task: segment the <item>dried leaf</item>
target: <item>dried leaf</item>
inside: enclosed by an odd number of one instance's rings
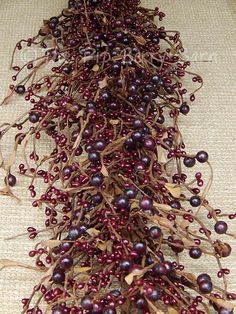
[[[165,164],[167,162],[167,158],[166,158],[164,150],[161,146],[157,146],[158,162],[161,164]]]
[[[102,39],[101,43],[101,47],[107,47],[108,46]]]
[[[159,224],[160,226],[168,228],[168,229],[172,229],[173,227],[173,222],[169,221],[167,218],[161,217],[156,215],[155,217],[154,215],[152,220],[154,221],[154,222]]]
[[[105,25],[109,22],[108,21],[106,17],[104,16],[102,20]]]
[[[188,220],[183,220],[183,222],[182,220],[180,224],[179,224],[182,229],[185,229],[189,227],[190,223]]]
[[[195,242],[183,237],[182,240],[185,246],[187,246],[189,248],[196,246]]]
[[[196,276],[191,273],[185,272],[180,272],[181,276],[182,275],[191,282],[194,282],[192,283],[196,282]]]
[[[98,64],[95,64],[92,69],[92,71],[97,72],[98,72],[100,68]]]
[[[45,240],[41,242],[41,246],[44,247],[54,248],[55,247],[61,244],[61,241],[59,240]]]
[[[101,169],[101,173],[106,177],[110,176],[109,175],[109,174],[104,164],[103,164]]]
[[[181,190],[180,186],[174,184],[168,183],[166,183],[165,186],[172,196],[176,198],[179,198],[181,194]]]
[[[115,125],[119,124],[120,122],[120,120],[118,119],[112,119],[114,120],[110,120],[110,124]]]
[[[103,250],[101,251],[106,251],[107,247],[107,246],[105,242],[99,242],[101,241],[97,242],[97,245],[96,245],[98,249]]]
[[[108,83],[108,79],[106,75],[105,78],[101,81],[98,82],[98,85],[100,89],[102,89],[106,87]]]
[[[132,35],[139,44],[144,45],[147,43],[146,39],[142,36],[137,36],[132,34]]]
[[[89,61],[93,60],[93,56],[86,56],[82,58],[81,59],[79,63],[85,63]]]
[[[168,307],[168,314],[178,314],[179,312],[177,310],[172,307]]]
[[[164,312],[156,307],[154,304],[147,299],[146,299],[148,303],[148,304],[150,307],[154,312],[152,313],[159,314],[164,314]]]
[[[87,272],[91,270],[91,267],[78,267],[74,268],[74,271],[77,273],[83,273]]]
[[[131,285],[133,281],[135,275],[133,274],[135,273],[131,273],[125,277],[125,280],[128,285]]]
[[[112,253],[113,242],[110,240],[106,242],[106,247],[108,252]]]
[[[70,17],[68,16],[73,16],[75,11],[76,10],[66,8],[64,9],[63,10],[63,16]]]
[[[136,270],[132,272],[125,277],[125,280],[128,285],[131,285],[133,281],[135,276],[139,276],[143,274],[145,272],[142,270]]]
[[[90,236],[95,237],[99,235],[100,233],[100,231],[94,228],[91,228],[86,231]]]

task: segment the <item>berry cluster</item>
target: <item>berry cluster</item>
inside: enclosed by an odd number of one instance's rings
[[[15,72],[11,93],[6,100],[15,93],[24,97],[30,107],[28,113],[12,124],[1,127],[1,138],[11,130],[18,130],[15,139],[15,155],[21,147],[24,153],[24,160],[19,166],[19,173],[30,178],[29,191],[33,199],[32,207],[38,207],[45,212],[45,229],[51,232],[51,238],[37,244],[29,254],[34,259],[38,269],[45,274],[39,284],[35,286],[30,297],[23,300],[23,313],[32,314],[50,313],[55,314],[68,314],[163,313],[161,309],[168,309],[171,313],[190,314],[207,314],[211,308],[220,314],[231,314],[233,307],[229,300],[236,300],[236,295],[227,291],[226,278],[230,271],[222,266],[221,260],[231,254],[231,245],[215,237],[224,234],[230,236],[228,225],[224,220],[225,215],[211,207],[202,188],[205,184],[202,173],[196,171],[194,179],[185,173],[188,169],[204,164],[211,169],[207,152],[201,150],[192,156],[187,153],[178,125],[179,116],[188,114],[196,93],[203,84],[201,77],[187,70],[191,63],[182,59],[183,48],[178,31],[169,31],[154,23],[154,18],[163,19],[164,13],[157,8],[153,10],[142,8],[139,0],[69,0],[68,7],[58,16],[45,21],[37,36],[17,42],[15,52],[24,46],[44,48],[44,55],[21,66],[15,65],[13,55],[12,67]],[[194,269],[186,269],[179,257],[186,254],[193,259],[199,259],[204,255],[216,260],[219,267],[218,277],[222,279],[222,287],[216,286],[208,274],[194,275]],[[45,157],[40,155],[40,139],[50,141],[52,148]],[[5,181],[9,189],[18,183],[9,165]],[[198,85],[191,93],[184,87],[182,77],[192,76],[192,83]],[[207,228],[199,212],[207,211],[207,218],[213,221],[213,231]],[[28,227],[29,238],[33,239],[44,230]],[[38,195],[35,182],[45,186],[43,195]],[[228,218],[234,219],[236,214],[230,214]],[[51,71],[43,72],[46,66]],[[26,150],[31,149],[28,157]]]

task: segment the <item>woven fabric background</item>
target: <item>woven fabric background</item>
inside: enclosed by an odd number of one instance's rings
[[[177,30],[181,32],[187,58],[193,61],[192,69],[204,77],[204,87],[200,92],[188,118],[181,118],[181,127],[189,153],[195,153],[201,149],[206,149],[209,153],[214,172],[214,181],[209,197],[213,205],[220,208],[225,212],[236,211],[236,90],[235,86],[236,76],[236,5],[235,0],[158,0],[143,1],[143,5],[151,7],[159,6],[168,15],[163,23],[169,30]],[[7,92],[11,74],[9,68],[11,53],[15,44],[19,39],[28,37],[37,32],[43,20],[58,13],[66,4],[66,0],[0,0],[0,100]],[[7,197],[0,196],[0,258],[8,258],[27,263],[32,263],[26,252],[34,247],[34,242],[30,242],[25,236],[11,241],[6,241],[5,238],[23,232],[30,225],[42,225],[42,214],[32,207],[24,179],[21,178],[14,190],[15,194],[21,198],[21,204]],[[37,283],[38,275],[29,270],[11,268],[2,270],[0,274],[0,314],[17,314],[21,312],[20,298],[29,295],[33,286]],[[23,100],[16,99],[6,107],[0,109],[0,124],[6,121],[10,121],[23,111],[25,105]],[[231,243],[235,250],[232,255],[224,264],[231,269],[230,282],[229,288],[236,293],[236,243]],[[196,267],[196,273],[208,271],[214,268],[211,260],[204,259],[201,263],[188,262],[189,269]],[[7,138],[1,148],[6,157],[12,146],[12,142]],[[26,60],[34,56],[23,50],[20,57]],[[4,179],[3,172],[0,172],[0,186],[4,185]],[[231,224],[230,231],[236,232],[236,221]],[[41,150],[48,150],[45,145]]]

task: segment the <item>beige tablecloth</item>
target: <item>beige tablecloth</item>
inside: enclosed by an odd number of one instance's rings
[[[142,3],[149,6],[159,6],[167,15],[164,23],[168,29],[177,30],[181,32],[187,56],[193,63],[193,70],[202,75],[204,79],[204,87],[199,94],[196,102],[192,107],[190,115],[186,118],[182,118],[181,127],[189,151],[194,153],[201,149],[208,150],[214,171],[214,181],[209,198],[212,202],[213,206],[217,206],[226,212],[236,211],[236,90],[235,86],[236,76],[236,5],[235,0],[168,0],[148,1]],[[0,9],[0,98],[2,99],[6,93],[10,80],[10,73],[8,67],[15,42],[21,38],[25,38],[37,32],[43,19],[56,14],[63,8],[67,1],[63,0],[0,0]],[[9,258],[27,263],[31,262],[26,253],[35,245],[24,237],[5,242],[5,238],[25,231],[26,227],[33,225],[42,226],[42,214],[36,209],[32,208],[28,193],[24,187],[24,181],[22,177],[13,191],[23,200],[19,204],[7,197],[0,197],[0,258]],[[18,269],[7,269],[0,272],[0,314],[17,314],[21,312],[20,299],[30,294],[33,285],[37,283],[38,276],[30,270]],[[10,121],[26,107],[23,100],[16,99],[12,104],[0,109],[0,124],[6,121]],[[232,271],[229,280],[231,289],[236,293],[236,246],[234,242],[234,253],[225,263]],[[190,269],[196,268],[196,272],[206,271],[212,268],[211,260],[205,260],[194,264],[191,260],[189,264]],[[6,140],[3,151],[7,152],[12,146],[12,141]],[[23,50],[20,57],[25,59],[34,56]],[[231,225],[230,230],[236,233],[236,220]],[[0,185],[3,186],[3,175],[0,171]],[[41,148],[46,151],[47,147]]]

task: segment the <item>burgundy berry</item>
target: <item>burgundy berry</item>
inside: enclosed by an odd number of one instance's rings
[[[70,256],[64,256],[60,261],[59,265],[60,267],[61,268],[65,270],[70,269],[73,265],[73,258]]]
[[[56,29],[52,31],[53,36],[56,38],[60,38],[62,33],[61,34],[61,30],[60,29]]]
[[[84,296],[81,300],[81,305],[84,310],[92,310],[93,308],[93,302],[92,298],[88,296]]]
[[[130,204],[129,202],[129,198],[127,196],[123,195],[119,196],[115,199],[115,205],[117,208],[118,209],[128,209]]]
[[[209,281],[210,282],[211,281],[211,277],[207,274],[203,273],[205,274],[200,274],[197,278],[197,283],[199,284],[204,281]]]
[[[135,304],[137,309],[143,309],[147,307],[147,301],[144,299],[146,298],[140,297],[136,300]]]
[[[8,180],[9,187],[10,186],[12,187],[15,186],[17,181],[15,176],[11,174],[10,173],[6,179],[5,177],[5,181],[6,185]]]
[[[172,208],[177,209],[181,209],[181,205],[179,201],[177,200],[172,200],[169,204]]]
[[[164,263],[163,263],[166,269],[167,274],[170,274],[173,270],[173,266],[171,262],[169,261],[164,261]]]
[[[184,104],[180,106],[180,111],[183,115],[187,115],[189,113],[190,109],[190,107],[188,105]]]
[[[228,228],[228,226],[226,222],[222,221],[218,221],[218,223],[217,221],[214,227],[215,232],[218,234],[225,234],[227,232]]]
[[[72,174],[73,170],[71,166],[67,166],[63,168],[63,175],[68,177]]]
[[[64,65],[62,68],[62,70],[65,74],[69,75],[72,71],[72,66],[70,64],[66,64],[68,65]]]
[[[96,143],[95,141],[94,148],[99,151],[103,151],[106,147],[106,142],[103,140],[98,140]]]
[[[93,163],[100,161],[100,154],[97,152],[92,152],[88,154],[88,158],[90,162],[91,161]]]
[[[151,210],[153,207],[153,201],[148,197],[145,196],[141,198],[139,202],[139,205],[141,209],[146,210]]]
[[[201,249],[199,248],[192,248],[189,250],[189,254],[191,258],[195,259],[199,259],[201,257],[202,253]]]
[[[62,270],[56,270],[58,269],[54,270],[52,277],[53,282],[57,284],[62,284],[65,280],[65,272]]]
[[[207,162],[208,158],[209,157],[207,152],[203,151],[199,151],[196,156],[196,158],[198,162],[203,163]]]
[[[179,253],[183,252],[184,248],[184,244],[182,240],[175,239],[177,240],[173,240],[169,245],[171,248],[175,253]]]
[[[192,196],[190,199],[190,202],[191,206],[196,207],[200,206],[201,202],[201,200],[199,196],[195,195],[196,196]]]
[[[57,307],[52,310],[52,314],[64,314],[64,310],[60,307]]]
[[[139,129],[143,127],[144,125],[143,119],[142,121],[140,118],[135,118],[133,121],[133,126],[135,129]]]
[[[202,281],[199,285],[199,290],[204,294],[208,294],[212,292],[213,288],[212,282],[210,281]]]
[[[68,237],[67,235],[68,240],[74,241],[78,239],[78,238],[82,236],[81,235],[85,233],[87,229],[86,226],[83,225],[79,226],[72,226],[69,230]]]
[[[120,262],[119,266],[122,271],[129,271],[130,268],[132,264],[131,263],[129,260],[124,260]]]
[[[92,176],[91,181],[91,185],[98,187],[100,187],[103,183],[104,178],[102,174],[96,174]]]
[[[154,226],[150,228],[149,233],[149,234],[152,239],[157,239],[161,237],[162,233],[160,228],[156,226]]]
[[[32,123],[37,123],[38,122],[40,117],[38,113],[36,112],[30,112],[29,115],[29,121]]]
[[[133,199],[137,196],[138,192],[135,188],[130,188],[125,191],[125,195],[130,199]]]
[[[167,271],[165,265],[162,263],[157,263],[152,269],[153,274],[157,276],[162,276],[167,274]]]
[[[196,163],[195,158],[189,157],[185,157],[183,162],[186,167],[189,168],[193,167],[195,164]]]
[[[147,166],[149,166],[151,162],[151,158],[149,156],[143,155],[145,156],[142,156],[140,160],[141,160],[141,162],[145,164]]]
[[[18,85],[15,90],[17,94],[22,95],[25,93],[26,89],[24,85]]]
[[[145,138],[144,141],[144,147],[148,150],[154,150],[154,149],[156,146],[155,141],[151,138],[147,137],[149,138]]]
[[[155,302],[159,300],[161,296],[161,294],[160,290],[154,289],[153,288],[152,292],[150,292],[147,296],[150,301]]]
[[[136,242],[133,247],[134,250],[139,254],[144,254],[146,251],[146,244],[143,242]]]

